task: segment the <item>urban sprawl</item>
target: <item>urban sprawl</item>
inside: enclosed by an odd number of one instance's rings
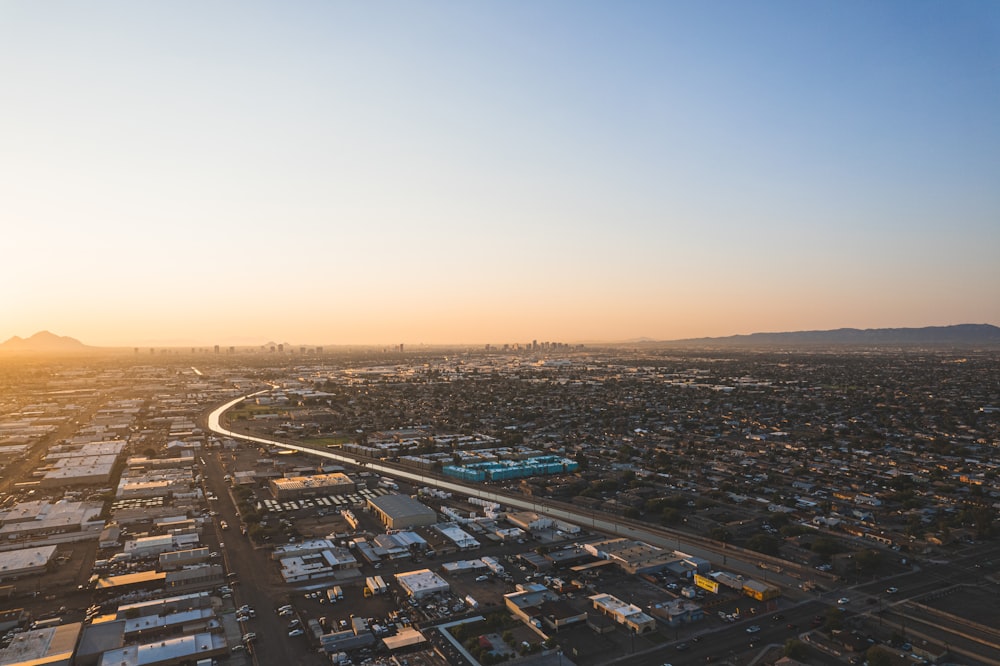
[[[0,665],[153,666],[235,664],[551,665],[772,664],[1000,664],[1000,544],[996,516],[1000,501],[1000,351],[931,348],[755,350],[532,344],[481,348],[334,349],[287,347],[140,350],[37,359],[27,355],[0,360]]]

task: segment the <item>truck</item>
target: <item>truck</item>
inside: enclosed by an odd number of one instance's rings
[[[339,585],[331,588],[327,589],[326,594],[327,598],[330,603],[335,603],[338,601],[343,599],[343,594],[342,589]]]

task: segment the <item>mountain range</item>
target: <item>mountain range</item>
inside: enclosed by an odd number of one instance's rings
[[[18,336],[14,336],[0,344],[0,351],[45,352],[60,352],[83,351],[94,349],[71,337],[56,335],[48,331],[41,331],[27,338],[22,338]]]
[[[962,324],[958,325],[905,328],[860,329],[851,328],[817,331],[783,332],[766,332],[722,337],[675,340],[670,343],[689,345],[747,346],[848,345],[868,346],[925,345],[1000,345],[1000,328],[989,324]]]

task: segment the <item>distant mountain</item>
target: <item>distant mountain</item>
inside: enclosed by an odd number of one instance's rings
[[[59,336],[47,331],[41,331],[25,339],[15,335],[0,345],[0,351],[35,352],[50,352],[85,351],[91,348],[76,339],[66,336]]]
[[[1000,328],[987,324],[962,324],[958,325],[911,328],[862,329],[844,328],[835,330],[768,333],[758,333],[723,337],[676,340],[672,343],[737,346],[816,345],[970,345],[1000,345]]]

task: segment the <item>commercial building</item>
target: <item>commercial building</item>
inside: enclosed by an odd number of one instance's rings
[[[553,601],[544,601],[538,608],[538,618],[547,626],[553,630],[558,631],[575,624],[586,622],[589,614],[584,610],[578,610],[563,599]]]
[[[165,572],[164,587],[168,592],[179,593],[210,589],[225,582],[225,573],[222,565],[202,565],[182,569],[178,571]]]
[[[52,545],[35,548],[20,549],[12,551],[0,552],[0,580],[11,580],[23,576],[44,573],[49,563],[55,555],[57,548]]]
[[[386,527],[392,529],[403,529],[412,527],[432,525],[438,521],[436,512],[409,496],[398,494],[391,494],[378,497],[368,498],[368,504],[379,517]]]
[[[396,581],[409,597],[419,600],[440,592],[446,592],[450,590],[450,586],[445,580],[429,569],[423,569],[394,575]]]
[[[167,534],[139,538],[126,541],[124,551],[133,559],[139,559],[147,557],[157,557],[164,553],[179,550],[185,550],[198,545],[201,541],[198,534]]]
[[[356,633],[350,629],[345,631],[336,632],[323,635],[320,640],[322,648],[327,654],[334,654],[342,651],[355,650],[371,646],[375,643],[375,636],[370,632]]]
[[[177,569],[182,569],[193,564],[200,564],[207,561],[211,555],[207,548],[192,548],[187,550],[175,550],[165,553],[160,553],[159,561],[160,567],[160,571],[171,571]]]
[[[160,598],[128,604],[123,604],[118,607],[117,618],[122,619],[129,617],[174,613],[195,608],[212,608],[212,595],[208,592],[197,592],[164,598]]]
[[[268,482],[269,487],[273,496],[276,500],[288,500],[325,495],[336,495],[354,493],[357,485],[344,473],[332,473],[308,476],[299,476],[273,479]]]
[[[676,627],[682,624],[698,621],[704,618],[704,611],[700,605],[687,599],[679,598],[657,603],[650,608],[650,615],[672,627]]]
[[[93,586],[98,592],[109,593],[124,593],[139,590],[159,590],[164,588],[167,572],[145,571],[106,577],[94,576],[91,579]]]
[[[480,547],[480,542],[456,525],[451,523],[435,525],[434,529],[451,542],[460,550],[472,550]]]
[[[585,544],[584,548],[593,556],[602,559],[612,561],[629,574],[648,573],[659,571],[667,568],[674,564],[682,563],[686,558],[643,542],[621,538],[617,538],[594,543]]]
[[[124,636],[125,619],[98,621],[84,626],[73,660],[74,666],[96,666],[103,653],[123,647],[125,643]]]
[[[501,481],[542,475],[559,474],[576,471],[580,465],[575,461],[557,456],[539,456],[523,460],[505,460],[474,463],[467,465],[447,465],[442,468],[442,473],[467,481],[479,482],[488,481]]]
[[[759,601],[765,601],[777,598],[780,594],[780,589],[770,584],[751,579],[743,581],[742,591],[745,595]]]
[[[313,580],[324,579],[336,576],[338,571],[357,569],[361,565],[349,550],[338,547],[332,547],[321,551],[287,557],[280,560],[280,574],[286,583],[292,583]]]
[[[303,557],[320,553],[325,550],[336,548],[335,543],[328,539],[316,539],[289,544],[276,546],[271,554],[271,559],[277,561],[292,557]]]
[[[553,526],[553,521],[552,519],[531,511],[522,511],[518,512],[509,512],[505,513],[506,520],[513,525],[525,531],[531,531],[547,529]]]
[[[175,666],[184,663],[191,663],[199,659],[210,659],[228,654],[228,647],[223,635],[211,633],[199,633],[193,635],[180,637],[138,645],[131,645],[105,652],[98,663],[101,666]]]
[[[587,612],[576,609],[554,592],[542,585],[536,583],[518,586],[520,591],[503,595],[505,605],[510,612],[522,621],[541,629],[543,624],[549,628],[557,631],[577,623],[586,622],[588,618]]]
[[[82,623],[73,623],[64,625],[24,632],[15,636],[8,647],[0,650],[0,664],[7,666],[36,666],[40,664],[47,666],[70,666],[75,648],[82,628]]]
[[[125,441],[105,441],[88,443],[78,446],[70,445],[55,447],[47,454],[46,460],[49,464],[47,468],[40,470],[43,474],[38,486],[43,488],[79,485],[105,484],[109,482],[115,461],[125,447]]]
[[[637,634],[643,634],[654,630],[656,625],[655,619],[647,614],[639,607],[622,601],[613,595],[605,594],[600,594],[589,597],[595,609]]]

